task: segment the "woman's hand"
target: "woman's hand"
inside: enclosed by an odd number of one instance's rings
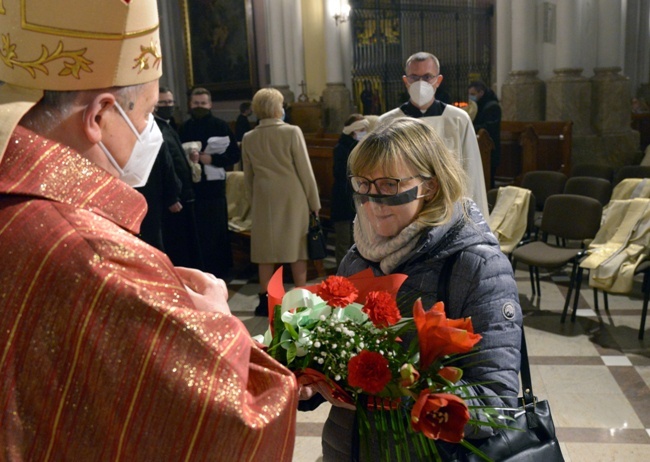
[[[177,272],[181,279],[197,310],[209,312],[218,312],[226,314],[231,314],[227,303],[228,295],[228,291],[224,281],[215,277],[214,275],[190,268],[180,267],[176,267]]]

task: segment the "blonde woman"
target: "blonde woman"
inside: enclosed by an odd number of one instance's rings
[[[420,297],[426,310],[440,298],[444,299],[447,316],[453,319],[471,317],[475,331],[483,336],[478,346],[480,352],[457,364],[464,369],[463,381],[475,404],[486,404],[498,407],[515,405],[519,386],[518,378],[522,316],[511,266],[474,202],[466,196],[464,170],[432,127],[417,119],[400,118],[374,129],[352,151],[348,163],[357,214],[354,225],[354,244],[339,267],[339,275],[348,276],[370,267],[377,276],[398,272],[408,275],[398,294],[397,300],[403,316],[412,316],[413,302]],[[356,459],[360,453],[353,437],[358,433],[354,423],[354,412],[341,407],[333,407],[323,430],[323,462]],[[483,426],[478,434],[473,427],[467,427],[466,438],[475,439],[490,436],[491,429]],[[457,449],[452,446],[440,450],[453,452]],[[379,445],[370,443],[375,450]]]
[[[259,304],[255,311],[256,315],[267,316],[267,290],[268,284],[277,263],[290,263],[293,281],[296,286],[306,285],[307,263],[307,236],[310,212],[318,213],[320,206],[318,191],[301,128],[284,123],[283,96],[277,89],[265,88],[256,92],[252,101],[252,108],[260,124],[244,135],[241,147],[246,188],[252,203],[251,262],[257,263],[260,283]]]

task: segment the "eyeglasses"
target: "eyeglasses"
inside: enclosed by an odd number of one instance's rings
[[[370,180],[364,177],[358,176],[349,176],[353,191],[364,196],[370,194],[371,185],[374,185],[379,195],[392,196],[399,193],[399,186],[400,182],[421,177],[421,174],[404,178],[391,178],[387,177]]]
[[[422,76],[414,75],[410,75],[406,76],[407,80],[411,83],[414,83],[418,81],[422,80],[428,83],[432,83],[439,75],[426,74]]]
[[[157,104],[159,106],[174,106],[175,102],[174,100],[159,100]]]

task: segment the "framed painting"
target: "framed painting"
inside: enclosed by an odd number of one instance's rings
[[[255,48],[253,17],[251,0],[179,0],[184,21],[188,88],[200,86],[212,91],[213,98],[224,99],[244,99],[251,98],[258,85]]]

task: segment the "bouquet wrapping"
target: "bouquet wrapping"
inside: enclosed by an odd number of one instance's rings
[[[473,332],[471,319],[450,320],[446,317],[444,305],[439,302],[426,312],[420,300],[415,301],[412,318],[402,318],[397,303],[397,292],[407,276],[399,274],[375,277],[370,269],[349,277],[331,276],[319,284],[284,292],[281,267],[271,279],[268,290],[270,326],[264,335],[255,338],[266,347],[269,354],[294,372],[300,385],[314,388],[334,404],[356,410],[362,450],[367,450],[371,433],[379,434],[373,443],[379,444],[382,460],[409,460],[414,452],[418,459],[442,460],[435,442],[460,443],[486,460],[486,456],[464,439],[465,425],[472,424],[505,428],[500,413],[486,406],[472,406],[467,403],[467,385],[459,383],[464,371],[453,365],[455,359],[472,353],[481,336]],[[481,420],[471,418],[470,408],[482,414]]]

